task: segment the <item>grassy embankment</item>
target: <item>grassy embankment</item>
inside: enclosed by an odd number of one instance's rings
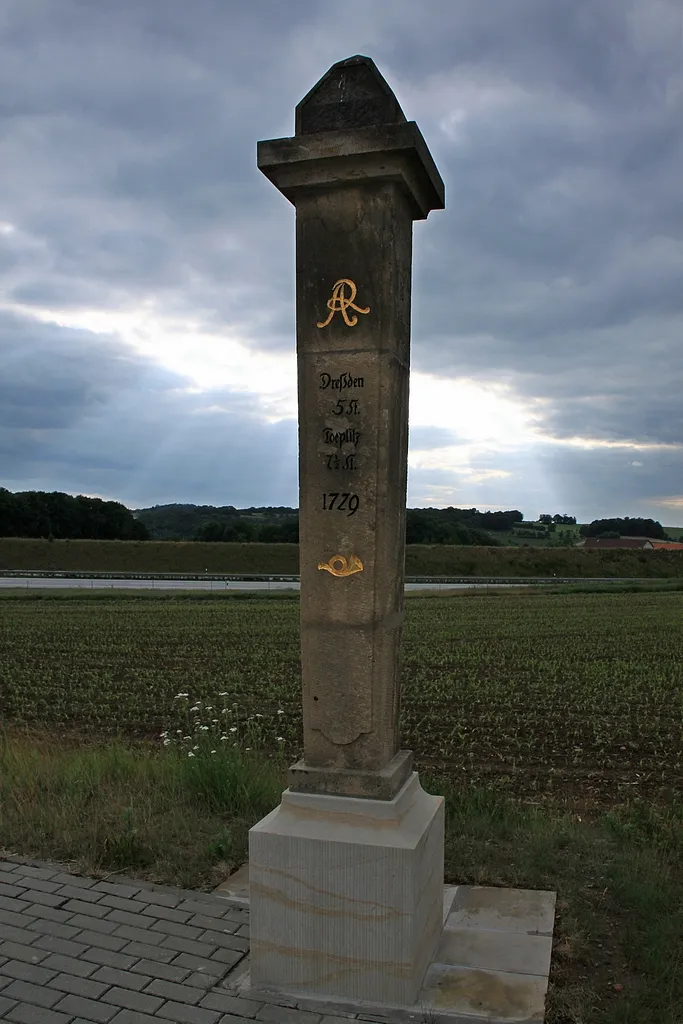
[[[681,594],[482,594],[408,602],[402,727],[405,743],[415,749],[424,785],[447,798],[446,872],[449,881],[555,889],[559,893],[547,1024],[679,1024],[683,992],[680,952],[683,947],[683,791]],[[95,600],[79,596],[42,601],[5,596],[0,604],[0,719],[10,723],[0,741],[0,846],[73,863],[88,871],[120,871],[196,887],[213,885],[245,856],[247,828],[278,802],[285,767],[299,751],[300,734],[297,600],[238,601],[224,596]]]
[[[202,573],[299,573],[299,546],[283,544],[243,544],[155,541],[140,542],[118,541],[54,541],[5,538],[0,540],[0,570],[28,570],[97,572]],[[530,576],[609,577],[637,577],[664,578],[683,577],[683,552],[625,550],[595,551],[572,548],[471,547],[438,545],[410,545],[406,552],[406,575],[450,575],[487,577]]]

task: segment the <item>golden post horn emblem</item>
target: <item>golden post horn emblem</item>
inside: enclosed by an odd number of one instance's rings
[[[363,562],[355,555],[351,555],[349,559],[339,553],[325,562],[318,563],[318,570],[324,570],[337,577],[345,577],[363,571]]]
[[[370,313],[370,307],[361,307],[355,304],[354,300],[357,293],[357,287],[351,279],[340,279],[334,284],[331,298],[327,302],[327,307],[331,311],[326,321],[317,323],[317,328],[324,328],[329,324],[337,312],[341,312],[343,318],[347,326],[352,327],[358,323],[358,315],[349,316],[347,312],[348,307],[360,314],[366,314]],[[347,286],[350,292],[347,298],[346,292]]]

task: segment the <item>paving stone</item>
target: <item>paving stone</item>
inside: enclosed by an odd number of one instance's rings
[[[295,1008],[290,1008],[269,1004],[267,1004],[260,1009],[256,1016],[256,1020],[263,1020],[274,1021],[278,1024],[320,1024],[321,1020],[321,1014]]]
[[[50,1008],[61,998],[61,994],[46,986],[22,980],[14,980],[4,991],[5,998],[11,998],[21,1002],[27,1002],[33,1005]]]
[[[42,949],[13,941],[2,942],[2,936],[0,932],[0,953],[7,956],[12,959],[20,960],[29,963],[38,963],[44,960],[48,954]]]
[[[139,886],[129,885],[116,882],[114,883],[104,881],[93,884],[93,889],[99,892],[116,896],[122,898],[128,898],[132,899],[141,890]]]
[[[14,1000],[8,999],[1,995],[0,996],[0,1017],[3,1017],[12,1007],[16,1005],[16,1001]]]
[[[177,907],[182,901],[182,896],[170,890],[164,891],[160,889],[159,891],[153,890],[141,890],[135,897],[137,900],[152,904],[173,908]]]
[[[232,1014],[228,1014],[223,1016],[219,1019],[218,1024],[253,1024],[253,1019],[241,1016],[237,1016]]]
[[[88,947],[86,944],[72,940],[68,940],[48,935],[39,935],[33,944],[33,947],[37,947],[48,952],[58,953],[77,958],[83,956]]]
[[[119,926],[116,922],[109,921],[105,919],[100,919],[86,915],[76,914],[72,919],[73,925],[81,929],[92,930],[105,934],[113,934]]]
[[[125,988],[130,988],[137,991],[142,990],[153,979],[148,975],[137,973],[133,973],[132,971],[103,966],[91,976],[91,980],[112,986],[117,986]]]
[[[108,984],[74,976],[69,974],[62,973],[56,976],[50,983],[50,987],[56,989],[63,993],[68,993],[96,1000],[108,989]]]
[[[201,989],[191,987],[184,984],[180,984],[160,979],[155,979],[145,990],[146,993],[158,995],[168,1000],[179,1002],[194,1004],[198,1003],[204,993]]]
[[[78,899],[70,899],[63,905],[63,909],[70,911],[73,914],[79,914],[94,917],[102,918],[110,913],[110,908],[105,905],[104,906],[99,902],[89,902]]]
[[[184,982],[186,985],[201,989],[205,991],[215,985],[217,980],[216,977],[206,973],[194,972],[187,977]]]
[[[84,889],[93,887],[97,884],[97,880],[91,877],[74,875],[63,872],[59,872],[52,877],[51,881],[63,885],[67,885],[73,888]]]
[[[32,877],[40,879],[49,880],[53,878],[59,871],[58,867],[50,866],[34,866],[30,864],[17,865],[14,872],[18,875],[30,878]]]
[[[130,954],[142,958],[153,959],[163,963],[169,963],[176,956],[176,951],[171,948],[161,946],[157,947],[148,944],[133,941],[128,943],[121,951],[122,954]]]
[[[30,921],[28,917],[20,911],[4,909],[0,909],[0,936],[2,933],[4,925],[10,925],[19,928],[27,927]]]
[[[26,886],[23,887],[18,884],[8,884],[4,882],[0,882],[0,895],[16,898],[25,890]]]
[[[75,886],[71,884],[64,884],[58,891],[58,895],[62,895],[64,899],[77,899],[86,902],[96,903],[101,899],[102,893],[85,886]]]
[[[139,913],[145,909],[140,903],[131,898],[126,897],[111,893],[103,893],[98,904],[100,906],[105,906],[111,909],[124,910],[133,913]]]
[[[195,955],[209,959],[218,948],[216,944],[210,944],[197,941],[192,941],[178,936],[170,935],[163,937],[157,932],[156,934],[163,938],[162,947]]]
[[[26,944],[30,942],[33,936],[28,930],[9,925],[0,924],[0,942],[12,941]],[[31,922],[27,921],[27,926]]]
[[[240,926],[238,923],[230,919],[224,918],[223,919],[197,914],[190,918],[188,922],[190,925],[198,927],[204,930],[208,930],[217,931],[226,934],[234,934]]]
[[[60,907],[65,901],[65,897],[57,893],[46,892],[34,888],[30,888],[23,892],[21,898],[27,902],[53,907]]]
[[[0,910],[15,912],[19,914],[24,913],[27,907],[27,903],[16,897],[0,896]]]
[[[59,908],[55,908],[43,905],[33,904],[24,904],[23,914],[25,918],[36,917],[46,920],[64,924],[70,922],[73,914],[67,910]]]
[[[177,909],[160,905],[147,905],[142,908],[143,915],[148,916],[164,921],[175,922],[181,924],[187,924],[192,915],[186,911],[181,911]],[[203,928],[210,927],[206,924]]]
[[[150,995],[121,987],[111,987],[102,999],[118,1008],[124,1008],[152,1014],[163,1005],[164,998],[154,995]]]
[[[133,914],[127,911],[119,910],[107,908],[108,915],[107,920],[114,922],[120,925],[125,925],[139,929],[146,929],[152,926],[153,920],[143,915],[141,907],[139,912]]]
[[[71,924],[64,924],[44,919],[32,919],[28,926],[28,930],[41,934],[51,935],[59,938],[70,939],[75,938],[79,931],[79,927]]]
[[[55,893],[61,888],[60,883],[50,879],[50,881],[39,878],[32,877],[30,880],[30,889],[37,890],[49,893]]]
[[[78,940],[97,947],[115,952],[120,951],[126,944],[130,940],[113,935],[92,931],[84,930],[78,933]]]
[[[72,1024],[72,1016],[50,1009],[44,1007],[32,1006],[26,1003],[19,1003],[8,1012],[5,1013],[5,1020],[16,1022],[16,1024]]]
[[[166,920],[161,921],[156,920],[151,923],[151,929],[158,932],[162,932],[166,935],[177,936],[192,941],[199,939],[202,934],[202,929],[193,927],[188,925]]]
[[[215,952],[212,957],[213,960],[223,964],[227,967],[232,967],[238,963],[246,954],[240,951],[236,951],[229,949],[218,948]]]
[[[319,1024],[348,1024],[348,1019],[357,1019],[355,1013],[347,1016],[324,1016]]]
[[[61,972],[73,974],[80,977],[89,977],[96,969],[96,965],[87,961],[79,960],[65,955],[57,954],[51,954],[42,963],[43,967]]]
[[[218,989],[214,989],[201,1000],[200,1006],[221,1011],[225,1013],[241,1014],[243,1017],[254,1018],[264,1004],[253,1000],[244,999]]]
[[[201,957],[188,953],[180,953],[172,962],[172,966],[183,967],[199,973],[204,973],[218,977],[223,975],[227,969],[226,965],[212,959]]]
[[[99,1000],[94,1000],[70,994],[63,997],[60,1002],[56,1005],[56,1009],[68,1014],[86,1017],[100,1024],[105,1024],[113,1018],[117,1011],[117,1007]]]
[[[0,861],[0,883],[9,884],[7,885],[15,884],[18,880],[18,876],[15,875],[13,870],[11,871],[7,870],[1,866],[4,862]]]
[[[247,940],[234,934],[207,930],[199,934],[199,940],[209,944],[219,946],[223,948],[245,952],[249,949],[249,944]]]
[[[127,1009],[123,1009],[111,1020],[110,1024],[174,1024],[167,1018],[163,1018],[157,1015],[152,1016]]]
[[[154,961],[146,959],[142,959],[135,964],[131,969],[135,973],[139,973],[143,976],[148,976],[147,980],[154,978],[175,982],[180,982],[185,980],[189,974],[189,970],[179,965],[154,962]]]
[[[182,1024],[217,1024],[221,1015],[219,1012],[186,1004],[172,1002],[168,1002],[163,1005],[161,1012],[172,1021],[182,1022]]]
[[[187,899],[178,904],[178,909],[185,911],[186,910],[194,914],[199,914],[222,918],[226,913],[225,905],[221,906],[218,902],[212,903],[202,902],[195,899]]]
[[[92,947],[83,954],[83,958],[96,964],[102,966],[110,966],[114,968],[126,971],[132,969],[138,960],[136,956],[112,951],[105,948]]]
[[[129,941],[135,941],[144,943],[151,946],[160,944],[164,937],[162,933],[148,929],[140,928],[111,922],[117,926],[114,934],[118,937],[125,938]]]
[[[15,979],[30,982],[39,985],[46,985],[57,973],[34,964],[30,964],[17,960],[9,960],[0,967],[1,973],[9,979]]]

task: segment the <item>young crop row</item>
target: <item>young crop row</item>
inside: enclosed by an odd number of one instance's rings
[[[655,797],[660,791],[683,790],[683,594],[480,594],[443,598],[415,598],[407,602],[403,650],[402,730],[404,744],[414,748],[418,764],[459,779],[496,785],[529,795],[548,793],[596,801],[633,793]],[[153,737],[160,744],[180,743],[191,756],[201,735],[209,742],[262,746],[281,756],[296,757],[301,745],[301,723],[298,602],[290,600],[134,601],[124,598],[97,604],[76,598],[60,601],[2,600],[0,627],[0,718],[15,721],[67,725]]]

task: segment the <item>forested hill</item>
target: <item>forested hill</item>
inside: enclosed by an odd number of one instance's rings
[[[255,507],[240,509],[233,506],[215,506],[183,504],[170,504],[135,510],[134,514],[154,539],[220,541],[250,541],[296,543],[298,539],[298,509],[287,507]],[[409,544],[420,543],[496,545],[496,532],[508,531],[523,520],[523,514],[517,510],[501,512],[481,512],[474,508],[467,509],[451,508],[441,509],[430,508],[426,509],[407,509],[407,540]]]
[[[59,539],[134,540],[145,540],[148,536],[145,525],[136,519],[130,510],[120,503],[82,495],[74,496],[61,492],[26,491],[14,493],[0,486],[0,537],[13,537]]]

